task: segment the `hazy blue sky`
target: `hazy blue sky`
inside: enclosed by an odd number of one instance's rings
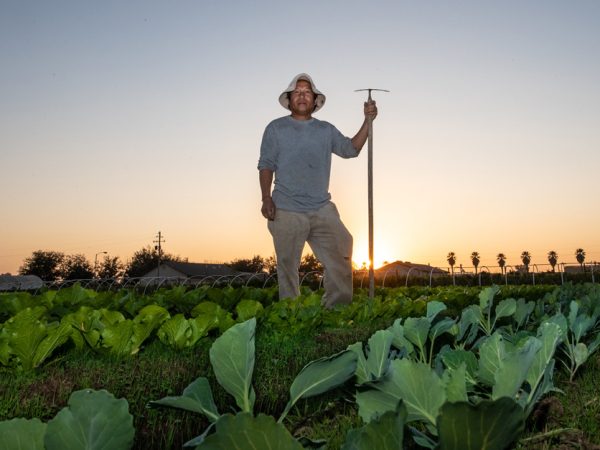
[[[505,252],[509,264],[518,264],[521,251],[530,251],[533,263],[544,264],[548,250],[558,251],[560,262],[574,261],[574,249],[584,247],[590,260],[600,260],[598,185],[600,147],[600,1],[441,1],[419,2],[397,1],[175,1],[0,1],[0,213],[0,273],[16,272],[23,259],[38,249],[87,254],[91,261],[100,250],[125,260],[152,241],[159,230],[166,236],[165,250],[198,262],[273,254],[272,243],[260,210],[257,164],[261,135],[268,121],[286,114],[276,100],[296,73],[309,72],[328,101],[315,117],[331,122],[351,137],[361,124],[364,95],[353,90],[368,87],[389,89],[392,93],[375,95],[380,112],[375,124],[375,261],[402,259],[443,266],[447,252],[456,251],[459,263],[470,266],[469,253],[479,251],[483,265],[495,265],[495,254]],[[335,159],[330,190],[345,222],[355,237],[355,261],[367,260],[367,152],[354,160]]]

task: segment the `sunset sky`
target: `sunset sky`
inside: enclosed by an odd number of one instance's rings
[[[556,250],[560,262],[575,262],[575,248],[584,248],[588,261],[600,260],[600,57],[600,2],[596,1],[302,1],[54,1],[0,0],[0,273],[16,273],[23,260],[37,249],[85,254],[91,260],[102,251],[126,261],[137,250],[152,244],[159,229],[165,237],[164,251],[200,262],[273,255],[272,241],[261,215],[257,165],[262,134],[269,121],[287,114],[276,99],[296,73],[308,72],[328,100],[316,117],[330,122],[349,137],[360,127],[365,93],[353,90],[370,87],[388,89],[390,93],[375,93],[380,113],[374,124],[375,262],[401,260],[447,267],[446,254],[454,250],[458,263],[469,267],[472,250],[481,253],[481,266],[496,266],[496,253],[504,252],[510,265],[519,264],[521,251],[530,251],[533,264],[546,264],[548,251]],[[367,147],[359,158],[333,161],[330,193],[355,241],[354,258],[358,264],[367,260]]]

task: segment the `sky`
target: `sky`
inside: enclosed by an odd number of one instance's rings
[[[600,260],[600,213],[597,181],[600,153],[600,1],[575,1],[311,1],[56,1],[0,0],[0,273],[14,273],[34,250],[51,250],[101,259],[105,252],[126,262],[136,251],[153,243],[159,230],[164,238],[163,251],[197,262],[220,262],[273,254],[272,240],[260,211],[261,197],[256,169],[263,130],[271,120],[288,114],[276,100],[297,72],[309,73],[328,101],[314,117],[333,123],[344,135],[353,136],[362,123],[363,88],[389,89],[391,93],[373,93],[380,113],[374,123],[374,214],[375,266],[397,260],[447,267],[446,254],[456,252],[458,265],[470,266],[470,252],[479,251],[482,266],[496,267],[496,254],[505,253],[509,265],[519,264],[521,251],[530,251],[533,265],[547,264],[547,252],[555,250],[561,263],[575,262],[575,249],[584,248],[587,261]],[[355,160],[333,159],[330,193],[354,239],[354,260],[359,264],[368,260],[367,147]]]

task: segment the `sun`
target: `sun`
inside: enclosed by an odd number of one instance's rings
[[[356,251],[353,254],[352,260],[356,268],[359,269],[364,267],[369,269],[370,261],[368,254],[368,249],[366,252]],[[381,267],[386,264],[393,261],[393,259],[386,258],[383,253],[380,258],[375,250],[374,269]]]
[[[395,245],[390,245],[393,241],[383,239],[383,236],[381,236],[375,240],[374,257],[374,269],[377,269],[387,264],[395,261],[399,259],[398,255],[402,253],[397,244]],[[368,268],[370,260],[368,255],[369,251],[367,239],[355,238],[353,249],[352,261],[357,269],[364,267]]]

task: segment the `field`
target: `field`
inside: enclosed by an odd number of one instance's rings
[[[55,439],[67,413],[78,420],[77,395],[87,391],[88,408],[104,420],[114,436],[124,427],[122,448],[151,449],[179,448],[215,423],[200,448],[223,448],[222,439],[243,439],[235,433],[242,430],[246,437],[240,448],[248,448],[256,434],[270,436],[286,448],[401,448],[465,448],[465,442],[450,442],[450,430],[464,436],[470,425],[455,418],[477,417],[497,439],[484,448],[596,448],[600,441],[599,346],[600,286],[591,283],[544,286],[401,288],[379,289],[373,302],[359,289],[352,305],[329,312],[320,307],[321,292],[307,290],[295,301],[277,301],[275,288],[172,288],[144,294],[132,290],[97,292],[77,286],[38,294],[12,293],[0,295],[0,448],[16,448],[4,441],[6,426],[40,438],[28,448],[75,448]],[[111,410],[120,398],[127,400],[128,411]],[[18,417],[34,420],[14,422]]]

